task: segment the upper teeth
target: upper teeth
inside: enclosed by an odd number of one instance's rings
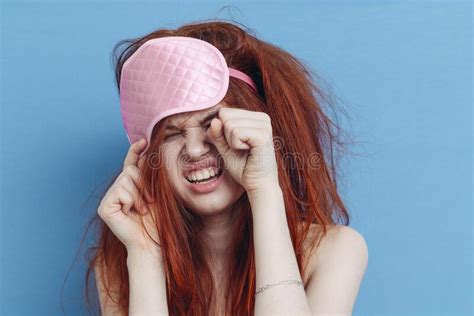
[[[192,171],[186,176],[187,179],[193,181],[199,180],[203,180],[211,177],[217,174],[218,174],[218,169],[214,167],[210,167],[208,168]]]

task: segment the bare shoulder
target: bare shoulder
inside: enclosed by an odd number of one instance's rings
[[[338,264],[342,260],[348,261],[357,265],[360,271],[365,271],[368,261],[368,249],[366,241],[362,234],[355,229],[351,227],[343,225],[333,225],[328,228],[327,232],[322,238],[318,247],[310,248],[316,242],[316,238],[322,233],[322,227],[318,224],[311,224],[305,243],[306,256],[308,261],[308,272],[309,278],[317,270],[325,266],[333,266]]]
[[[308,270],[311,270],[309,278],[305,284],[305,289],[311,308],[313,315],[351,315],[356,298],[368,264],[368,248],[365,239],[360,232],[351,227],[343,225],[332,225],[324,236],[322,235],[319,246],[314,248],[316,250],[309,253]],[[312,231],[322,233],[322,227],[314,226]]]

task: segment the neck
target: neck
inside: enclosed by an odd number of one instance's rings
[[[231,253],[231,243],[234,236],[234,231],[235,227],[230,208],[218,214],[201,218],[203,219],[204,227],[201,233],[202,235],[203,241],[208,250],[207,256],[209,256],[214,262],[222,262],[227,260]]]

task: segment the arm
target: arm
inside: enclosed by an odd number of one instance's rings
[[[130,292],[129,315],[140,315],[145,314],[168,315],[166,296],[165,278],[162,270],[162,266],[159,260],[159,252],[153,253],[134,249],[128,251],[127,264],[129,272]],[[117,286],[113,284],[109,284],[108,280],[104,280],[104,266],[99,259],[94,268],[96,281],[100,303],[101,315],[123,315],[117,304],[118,300],[118,290]],[[109,286],[110,296],[106,294],[105,281]]]
[[[285,280],[295,280],[302,281],[290,235],[286,216],[282,191],[280,187],[276,185],[272,187],[267,187],[249,194],[249,200],[252,208],[256,269],[256,290],[266,285]],[[256,295],[255,304],[255,315],[311,315],[311,309],[303,286],[292,284],[280,284],[269,288]]]
[[[144,156],[140,158],[140,154],[145,147],[146,142],[144,138],[131,145],[124,162],[123,170],[109,189],[100,203],[97,211],[99,216],[113,233],[123,244],[127,250],[127,257],[126,261],[129,279],[129,315],[168,315],[168,310],[166,292],[166,279],[164,274],[161,250],[156,244],[160,239],[156,228],[155,221],[148,207],[146,202],[140,194],[136,184],[139,183],[140,175],[146,160]],[[98,283],[101,293],[101,310],[108,315],[119,315],[117,303],[109,300],[103,289],[102,279],[105,284],[110,283],[102,277]],[[117,288],[122,284],[114,284],[114,293],[118,293]],[[106,271],[102,267],[98,267],[96,271],[101,272]]]
[[[166,280],[163,268],[163,264],[161,254],[161,250],[157,249],[156,251],[144,250],[134,248],[128,250],[127,264],[129,273],[130,291],[129,315],[168,315],[167,297],[166,288]]]

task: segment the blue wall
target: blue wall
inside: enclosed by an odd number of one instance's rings
[[[354,311],[354,315],[467,315],[472,313],[472,10],[470,1],[315,1],[231,2],[239,9],[217,13],[226,2],[95,1],[3,1],[2,9],[1,85],[2,89],[1,156],[1,315],[61,315],[60,294],[64,279],[73,262],[85,224],[94,213],[100,190],[121,164],[128,145],[121,121],[110,58],[111,48],[118,40],[144,34],[158,27],[174,27],[184,22],[215,17],[234,18],[256,30],[260,37],[278,45],[299,57],[327,81],[351,117],[349,129],[358,141],[346,169],[342,190],[352,215],[351,225],[365,236],[369,249],[369,264]],[[84,313],[81,297],[84,262],[81,256],[72,267],[64,288],[63,302],[67,315]]]

